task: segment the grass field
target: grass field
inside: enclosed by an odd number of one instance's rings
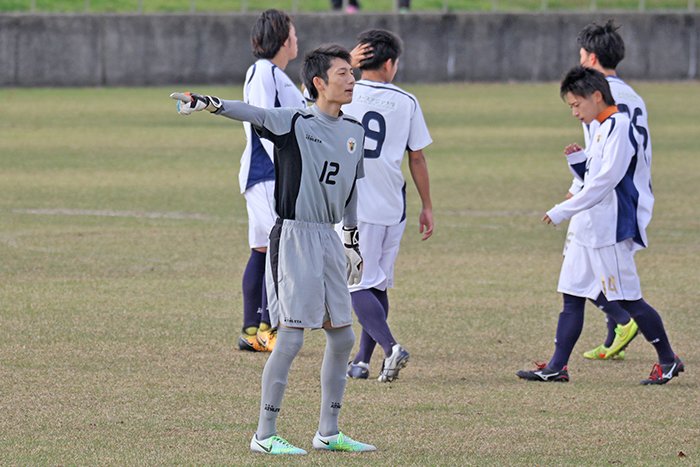
[[[409,191],[409,222],[396,268],[396,288],[390,292],[394,335],[411,353],[411,361],[396,383],[349,380],[340,425],[347,434],[379,446],[378,453],[361,455],[312,452],[304,458],[273,459],[249,453],[247,446],[257,424],[260,376],[267,356],[236,351],[242,304],[239,281],[248,256],[245,205],[237,189],[238,160],[243,147],[243,131],[237,123],[207,115],[178,116],[168,95],[173,89],[6,89],[0,130],[0,465],[223,466],[286,465],[487,466],[687,466],[700,464],[700,376],[700,319],[697,312],[700,233],[697,136],[700,132],[700,82],[632,84],[647,101],[654,148],[655,215],[649,233],[651,248],[636,255],[646,299],[661,312],[673,345],[688,370],[663,387],[639,387],[655,360],[655,351],[641,337],[634,341],[624,362],[587,362],[580,353],[600,344],[604,336],[604,315],[589,306],[586,326],[568,367],[573,381],[567,384],[528,383],[515,378],[515,371],[550,358],[561,299],[556,287],[566,226],[548,227],[539,222],[544,211],[563,198],[571,179],[561,152],[567,143],[581,140],[581,127],[558,97],[557,84],[409,86],[420,99],[435,143],[426,150],[431,174],[437,233],[422,244],[417,231],[418,200],[413,186]],[[317,424],[323,332],[307,332],[305,344],[293,367],[278,429],[289,441],[308,449]],[[201,88],[195,90],[237,99],[241,88]],[[376,353],[370,371],[377,376],[382,359]]]
[[[261,11],[268,8],[275,8],[287,11],[326,11],[330,9],[330,0],[0,0],[0,11],[30,11],[33,5],[35,11],[46,12],[80,12],[88,10],[92,12],[134,12],[140,9],[145,13],[164,12],[188,12],[192,6],[198,11]],[[446,8],[451,11],[490,11],[494,9],[502,11],[570,10],[590,10],[592,6],[599,10],[658,10],[662,9],[681,10],[686,9],[695,4],[694,0],[462,0],[411,0],[411,9],[415,11],[439,11]],[[393,11],[394,0],[364,0],[360,2],[364,11]]]

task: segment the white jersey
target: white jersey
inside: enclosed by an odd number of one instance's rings
[[[254,106],[265,108],[283,107],[300,108],[306,107],[306,101],[297,87],[284,72],[267,59],[260,59],[248,69],[244,89],[243,101]],[[251,129],[250,123],[243,122],[247,143],[241,158],[241,166],[239,174],[240,189],[242,193],[255,184],[263,181],[274,180],[273,151],[273,145],[270,141],[260,138]]]
[[[389,226],[398,225],[405,217],[405,191],[406,183],[401,170],[401,166],[406,150],[417,151],[429,145],[432,141],[419,104],[415,96],[390,83],[383,83],[360,79],[355,85],[352,103],[343,106],[343,112],[354,117],[361,122],[365,130],[365,148],[364,152],[365,178],[357,180],[358,198],[358,220],[368,223]]]
[[[551,209],[547,214],[556,225],[576,215],[577,221],[575,229],[570,229],[570,240],[588,248],[603,248],[631,238],[639,249],[647,246],[646,228],[650,222],[654,200],[651,190],[650,160],[646,158],[643,145],[644,138],[633,126],[629,118],[612,106],[600,116],[596,130],[591,136],[587,150],[574,153],[567,156],[570,168],[575,177],[583,183],[583,188],[571,198]]]
[[[644,100],[627,84],[617,76],[605,76],[610,86],[612,96],[620,112],[627,114],[636,130],[639,132],[643,139],[643,145],[646,159],[650,161],[652,153],[650,135],[648,124],[648,116]],[[584,138],[584,143],[586,148],[589,146],[591,135],[595,133],[600,124],[595,119],[590,125],[583,124]],[[575,178],[570,191],[573,195],[581,190],[581,185]]]

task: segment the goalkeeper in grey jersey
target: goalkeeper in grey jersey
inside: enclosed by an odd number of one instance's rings
[[[303,344],[304,329],[324,328],[327,341],[321,372],[322,396],[319,427],[313,439],[313,448],[340,451],[375,451],[374,446],[355,441],[338,431],[338,418],[346,383],[346,366],[356,337],[352,329],[351,302],[347,285],[361,282],[362,267],[357,230],[357,211],[356,179],[363,177],[363,126],[353,118],[342,114],[341,105],[351,102],[355,80],[352,73],[350,53],[342,47],[333,45],[320,47],[306,55],[302,69],[302,80],[317,104],[307,109],[274,108],[263,109],[237,101],[223,101],[215,97],[175,93],[171,97],[178,99],[178,111],[184,115],[204,109],[216,114],[251,123],[260,136],[275,144],[275,208],[279,217],[271,232],[267,259],[266,278],[272,325],[278,327],[277,343],[263,371],[261,405],[258,427],[250,445],[252,451],[273,454],[307,454],[304,450],[296,447],[277,435],[276,424],[291,365]],[[333,224],[343,221],[344,226],[344,247],[333,228]]]

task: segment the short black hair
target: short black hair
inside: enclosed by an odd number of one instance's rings
[[[281,11],[274,9],[268,9],[261,14],[252,29],[251,34],[251,41],[253,48],[253,53],[256,58],[265,59],[274,58],[289,37],[292,21],[289,15]]]
[[[307,89],[310,95],[314,100],[318,98],[318,91],[313,83],[313,79],[317,77],[321,78],[324,82],[328,82],[328,70],[330,69],[332,60],[336,57],[351,63],[351,56],[349,51],[340,45],[334,44],[321,46],[307,53],[305,56],[300,75],[302,82]]]
[[[389,60],[396,61],[401,55],[403,51],[403,41],[395,34],[389,31],[380,29],[371,29],[363,32],[358,35],[358,44],[369,44],[372,49],[372,57],[362,61],[359,67],[362,70],[376,70],[380,68]]]
[[[580,32],[577,39],[578,44],[589,53],[594,53],[603,68],[614,70],[624,58],[625,54],[625,45],[623,39],[617,31],[620,27],[614,23],[614,19],[610,19],[602,26],[592,23],[583,28]]]
[[[604,74],[596,70],[578,65],[569,70],[564,77],[561,83],[560,90],[560,98],[565,99],[568,93],[572,93],[573,95],[588,98],[596,91],[600,91],[604,102],[608,105],[614,105],[615,101],[612,95],[609,84]]]

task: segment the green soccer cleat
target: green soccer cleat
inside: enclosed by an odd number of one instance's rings
[[[605,359],[609,349],[602,344],[598,347],[594,349],[584,352],[583,356],[586,358],[596,360],[601,360]],[[611,358],[614,360],[625,360],[625,351],[623,350],[618,353]]]
[[[372,445],[362,443],[354,440],[340,432],[336,435],[325,437],[321,436],[319,432],[317,432],[313,440],[313,447],[318,450],[344,451],[347,452],[361,452],[376,451],[376,447]]]
[[[251,441],[250,446],[251,451],[256,452],[270,454],[281,455],[285,454],[290,455],[304,455],[308,453],[304,450],[296,447],[281,437],[275,435],[263,440],[258,440],[256,433]]]
[[[638,333],[638,325],[632,318],[628,324],[623,326],[618,324],[615,330],[616,336],[605,357],[605,359],[610,359],[626,348],[629,344],[636,336]]]

